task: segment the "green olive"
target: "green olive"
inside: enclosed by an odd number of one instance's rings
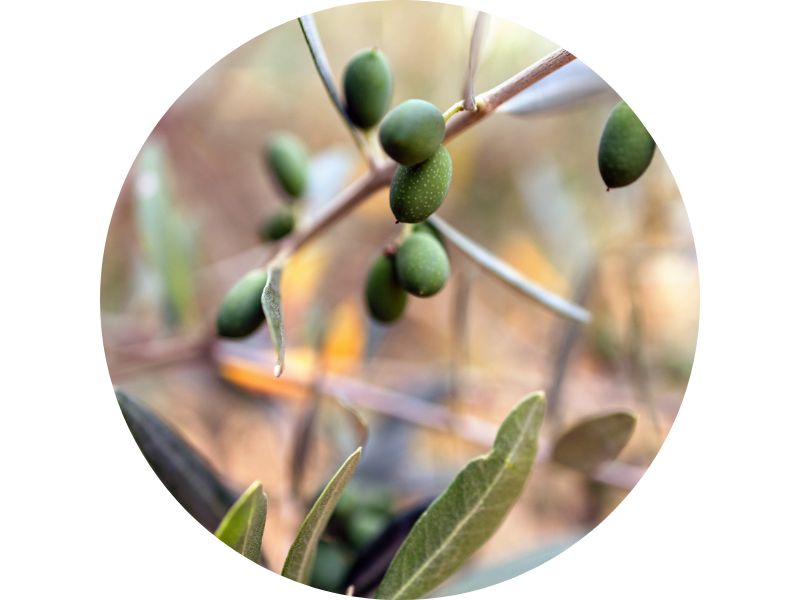
[[[420,223],[415,223],[412,227],[412,232],[426,233],[435,237],[435,238],[440,244],[444,245],[444,239],[441,233],[433,224],[428,221],[424,221]]]
[[[336,544],[321,540],[318,545],[310,580],[310,585],[316,588],[331,592],[339,592],[348,568],[348,559],[345,549]]]
[[[388,323],[397,320],[402,314],[407,301],[407,292],[400,287],[396,279],[395,272],[394,258],[384,254],[375,259],[368,273],[365,288],[365,298],[367,307],[370,314],[377,321]]]
[[[356,549],[361,549],[376,538],[386,527],[389,521],[389,517],[387,514],[369,510],[365,510],[354,514],[347,523],[347,536],[349,540]]]
[[[419,232],[412,234],[403,241],[397,251],[395,259],[396,263],[395,267],[398,280],[403,289],[416,296],[423,297],[431,296],[439,292],[446,284],[449,274],[449,260],[443,247],[431,234]]]
[[[273,136],[266,147],[266,163],[277,182],[286,194],[292,199],[301,197],[306,190],[309,174],[309,159],[307,151],[302,141],[291,133],[280,133]]]
[[[293,231],[295,223],[294,214],[290,208],[284,208],[267,218],[262,227],[261,232],[261,237],[263,241],[276,241],[288,235]]]
[[[441,145],[431,157],[418,165],[410,166],[398,166],[392,179],[390,189],[390,206],[393,213],[398,222],[409,223],[418,223],[424,221],[438,209],[447,194],[452,177],[452,163],[449,152]]]
[[[601,176],[608,188],[617,188],[631,184],[641,176],[649,165],[653,157],[656,145],[652,137],[636,115],[625,102],[620,102],[612,111],[607,121],[601,137],[598,154],[598,164]]]
[[[369,129],[378,123],[389,108],[393,90],[393,79],[390,66],[385,55],[379,49],[365,49],[358,52],[350,61],[345,68],[343,85],[344,91],[346,111],[352,123],[362,129]]]
[[[261,304],[261,295],[267,280],[267,273],[262,270],[254,270],[249,272],[236,283],[225,296],[218,313],[217,322],[217,331],[219,336],[231,338],[237,338],[244,337],[254,332],[265,319]]]
[[[402,103],[389,112],[381,125],[379,133],[380,143],[387,154],[400,164],[408,166],[417,164],[431,157],[443,141],[445,133],[445,120],[437,107],[427,101],[412,99]]]

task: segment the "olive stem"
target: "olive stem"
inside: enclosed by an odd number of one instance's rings
[[[428,220],[459,250],[484,270],[551,311],[565,318],[582,323],[590,322],[591,316],[587,310],[543,288],[520,273],[512,267],[478,244],[461,233],[438,216],[432,215]]]
[[[465,106],[464,101],[459,101],[452,106],[448,109],[442,115],[445,123],[453,116],[461,111],[466,110]]]
[[[467,75],[465,80],[463,106],[466,111],[471,112],[476,110],[476,105],[474,91],[474,79],[477,69],[481,47],[485,36],[489,20],[489,16],[483,12],[479,12],[476,17],[471,37],[469,54]]]

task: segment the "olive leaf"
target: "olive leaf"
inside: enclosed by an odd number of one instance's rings
[[[300,527],[295,539],[290,548],[283,566],[282,575],[286,577],[305,584],[309,582],[319,540],[327,525],[339,499],[345,487],[352,477],[360,459],[362,449],[359,447],[348,457],[328,483],[306,516]]]
[[[164,485],[187,512],[210,531],[214,531],[236,499],[236,494],[227,487],[203,457],[187,442],[152,411],[120,390],[115,390],[118,403],[133,437],[150,466]]]
[[[262,293],[261,299],[262,309],[266,317],[269,331],[276,353],[276,362],[273,373],[278,378],[284,370],[285,353],[284,330],[280,289],[280,284],[282,272],[282,264],[278,263],[269,265],[267,269],[267,281]]]
[[[343,103],[339,95],[329,63],[317,29],[313,15],[306,15],[298,18],[298,21],[313,60],[316,69],[321,79],[330,99],[346,123],[350,123]]]
[[[378,589],[377,598],[396,600],[422,597],[447,579],[485,542],[494,534],[519,496],[530,472],[537,452],[539,430],[544,416],[545,404],[544,394],[539,392],[530,395],[517,404],[501,425],[491,451],[467,464],[450,485],[431,505],[419,519],[398,551]]]
[[[612,91],[605,81],[581,61],[576,59],[542,79],[535,85],[530,87],[501,105],[498,111],[518,115],[530,115],[549,111],[554,109],[572,106],[602,93],[608,93]]]
[[[626,410],[590,417],[574,425],[560,436],[553,448],[553,459],[562,465],[588,473],[593,471],[603,463],[615,459],[631,438],[636,424],[636,416]]]
[[[195,273],[196,249],[196,226],[181,213],[176,205],[166,152],[160,143],[149,141],[143,148],[137,163],[134,190],[134,213],[137,236],[159,291],[166,323],[171,327],[189,324],[197,320],[199,313],[197,299]]]
[[[267,512],[267,498],[260,481],[254,481],[238,499],[226,514],[215,533],[216,537],[238,552],[256,563],[261,560],[261,546]]]
[[[457,248],[476,263],[480,267],[494,275],[508,285],[529,297],[544,307],[565,318],[584,323],[590,322],[591,316],[589,311],[550,291],[529,280],[512,267],[478,244],[457,230],[437,215],[432,215],[427,219],[435,227]]]

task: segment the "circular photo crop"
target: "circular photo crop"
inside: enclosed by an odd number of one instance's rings
[[[119,406],[136,443],[162,484],[210,536],[264,568],[314,588],[358,597],[396,599],[439,597],[483,588],[535,568],[579,540],[619,505],[655,457],[678,411],[691,370],[698,326],[698,274],[692,234],[678,189],[645,123],[581,58],[510,22],[460,7],[426,2],[388,1],[341,7],[286,23],[251,40],[213,65],[169,108],[143,146],[123,184],[109,228],[101,284],[102,328],[107,359]]]

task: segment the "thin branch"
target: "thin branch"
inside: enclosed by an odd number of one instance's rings
[[[582,323],[588,323],[591,317],[587,310],[541,287],[537,284],[527,279],[512,267],[499,259],[487,250],[462,234],[437,215],[432,215],[428,220],[463,253],[471,259],[480,267],[490,274],[496,277],[514,289],[521,292],[546,308],[565,318]]]
[[[477,110],[469,112],[464,111],[456,115],[447,122],[446,141],[495,111],[502,104],[522,91],[575,59],[574,55],[563,49],[558,49],[543,58],[492,89],[479,95],[476,99]]]
[[[321,233],[359,205],[376,191],[388,185],[397,166],[393,161],[382,161],[370,172],[358,179],[332,199],[309,225],[284,239],[278,254],[285,259],[314,237]],[[459,101],[444,114],[449,113],[459,106],[447,123],[446,140],[454,137],[473,124],[488,115],[507,100],[574,59],[574,55],[560,48],[477,98],[478,110],[470,113],[465,112],[455,113],[463,110],[463,101]]]
[[[317,71],[330,99],[348,128],[359,150],[372,169],[375,165],[375,160],[367,145],[366,141],[363,136],[355,127],[348,116],[343,102],[339,95],[331,69],[315,23],[313,15],[306,15],[298,18],[299,23]]]
[[[483,12],[479,12],[476,17],[472,34],[470,45],[468,68],[464,89],[463,102],[464,109],[471,112],[476,110],[476,105],[474,93],[474,80],[479,60],[480,52],[489,20],[489,16]]]

